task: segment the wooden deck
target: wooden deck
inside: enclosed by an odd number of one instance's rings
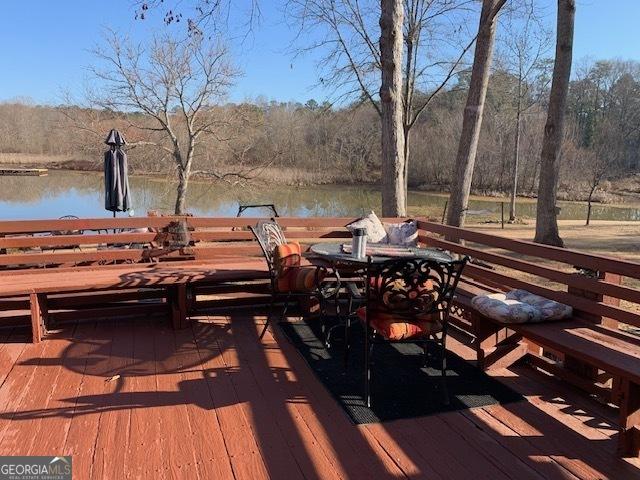
[[[191,329],[174,331],[161,319],[86,323],[66,327],[39,344],[26,343],[26,335],[15,331],[0,336],[0,455],[73,455],[74,479],[173,478],[231,478],[254,479],[340,478],[517,479],[625,479],[640,478],[640,462],[616,458],[616,413],[552,379],[523,366],[491,373],[527,396],[527,401],[388,423],[354,426],[282,334],[267,335],[262,345],[257,338],[262,320],[239,311],[230,316],[201,316]],[[452,340],[451,347],[461,354],[471,353]]]

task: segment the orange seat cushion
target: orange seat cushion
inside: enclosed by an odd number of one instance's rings
[[[277,280],[276,287],[279,292],[311,292],[316,286],[316,281],[322,281],[327,273],[323,270],[318,271],[317,267],[309,266],[300,266],[302,254],[301,247],[298,242],[291,242],[277,246],[274,252],[274,265],[277,275]]]
[[[305,266],[303,267],[289,267],[281,274],[277,277],[277,289],[281,292],[307,292],[313,290],[316,286],[316,277],[317,267]],[[322,272],[318,272],[318,281],[322,280],[323,276]]]
[[[362,307],[357,310],[358,317],[365,323],[368,315],[369,326],[386,340],[396,341],[423,338],[442,331],[443,326],[440,313],[435,313],[417,316],[410,318],[389,312],[373,309],[367,313],[367,307]]]

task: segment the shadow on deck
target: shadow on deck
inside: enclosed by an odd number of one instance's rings
[[[378,424],[354,425],[277,328],[261,344],[257,337],[263,318],[254,319],[248,312],[235,311],[231,316],[206,316],[193,323],[192,328],[174,331],[164,323],[142,318],[134,322],[85,323],[67,327],[40,344],[22,343],[18,333],[7,335],[0,347],[0,381],[0,455],[73,455],[74,478],[296,478],[392,478],[467,479],[640,478],[640,463],[636,460],[622,460],[615,457],[616,437],[615,412],[528,368],[516,367],[494,373],[499,379],[528,397],[527,401]],[[456,353],[465,355],[464,346],[451,342]]]

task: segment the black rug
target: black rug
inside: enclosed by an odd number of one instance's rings
[[[316,375],[337,400],[356,424],[370,423],[422,416],[496,404],[502,404],[522,400],[522,396],[451,352],[447,351],[447,386],[449,405],[444,400],[440,370],[440,347],[436,344],[430,345],[430,356],[427,366],[423,366],[422,348],[414,344],[375,344],[371,386],[372,398],[372,408],[366,407],[363,400],[364,384],[364,341],[362,325],[353,325],[351,334],[352,343],[348,368],[344,367],[342,352],[342,341],[336,337],[330,351],[325,348],[315,321],[313,329],[306,323],[292,323],[282,322],[280,326],[290,341],[300,352]],[[335,331],[335,337],[341,336],[341,331]]]

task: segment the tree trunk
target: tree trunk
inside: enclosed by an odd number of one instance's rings
[[[531,183],[530,192],[533,192],[535,189],[536,180],[538,179],[539,162],[534,162],[534,165],[533,174],[531,178]]]
[[[406,44],[406,52],[403,97],[403,122],[404,144],[404,175],[405,197],[405,209],[408,209],[408,192],[409,158],[411,126],[410,124],[411,120],[413,101],[413,89],[412,76],[414,52],[414,41],[413,39],[414,31],[410,29],[407,33]]]
[[[186,201],[186,195],[188,186],[189,176],[185,169],[179,169],[179,182],[177,190],[177,194],[174,213],[177,215],[181,215],[185,213]]]
[[[185,213],[186,205],[186,197],[191,170],[193,157],[193,150],[194,146],[192,142],[189,146],[187,153],[187,158],[185,163],[182,162],[182,154],[178,152],[174,154],[178,168],[179,180],[176,200],[174,212],[177,215],[182,215]]]
[[[380,25],[381,29],[380,46],[382,77],[380,92],[381,114],[382,176],[382,214],[389,217],[406,216],[405,161],[404,157],[405,141],[403,129],[402,83],[403,23],[403,0],[381,0],[381,8]]]
[[[409,189],[408,182],[409,169],[410,151],[410,147],[411,129],[403,126],[404,142],[404,149],[403,153],[404,161],[404,183],[405,211],[405,215],[408,208],[408,193]]]
[[[516,219],[516,204],[518,181],[519,152],[520,136],[520,130],[521,116],[520,107],[518,107],[516,118],[515,132],[514,147],[513,160],[512,183],[510,205],[510,213],[509,222],[514,222]]]
[[[560,154],[564,131],[565,111],[571,70],[575,9],[575,0],[558,0],[556,52],[552,80],[547,118],[544,132],[538,193],[535,242],[558,246],[564,246],[558,231],[556,199],[559,174]]]
[[[593,185],[590,191],[588,198],[588,206],[586,222],[586,226],[590,226],[590,220],[592,208],[592,198],[595,191],[597,187],[597,183],[596,185]]]
[[[478,144],[494,46],[497,12],[504,2],[500,0],[483,0],[470,83],[463,119],[463,125],[456,160],[454,174],[449,203],[449,210],[447,218],[447,224],[455,226],[463,226],[467,208]]]

